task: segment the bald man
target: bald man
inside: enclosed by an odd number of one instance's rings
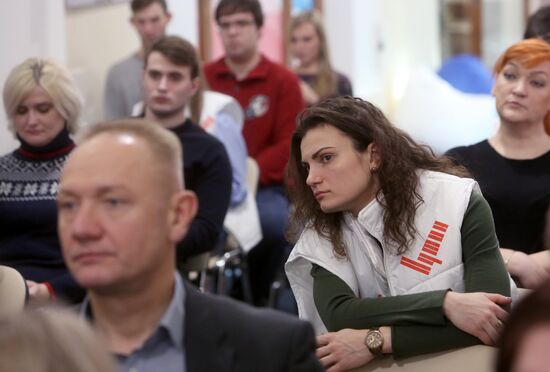
[[[267,310],[259,310],[226,298],[201,294],[183,280],[177,272],[175,264],[176,243],[183,238],[197,210],[197,199],[193,192],[185,190],[181,174],[181,150],[178,139],[169,131],[154,123],[135,119],[96,125],[87,132],[66,163],[61,178],[58,199],[59,229],[65,260],[76,281],[87,290],[87,296],[81,308],[81,314],[91,320],[104,336],[107,347],[117,357],[121,371],[139,370],[186,371],[316,371],[322,369],[314,353],[314,336],[310,325],[288,315]]]

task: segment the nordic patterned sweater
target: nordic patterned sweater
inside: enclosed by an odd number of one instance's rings
[[[30,146],[21,141],[21,147],[9,154],[0,157],[0,264],[16,268],[26,279],[46,284],[54,295],[70,302],[78,302],[83,296],[84,292],[74,281],[64,264],[57,232],[57,216],[56,199],[60,174],[63,165],[74,144],[65,129],[50,144],[39,148]]]

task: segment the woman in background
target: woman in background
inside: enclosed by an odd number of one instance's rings
[[[466,166],[478,183],[491,208],[503,258],[510,273],[519,280],[521,287],[533,288],[545,278],[550,267],[550,254],[544,251],[543,233],[545,224],[545,214],[550,204],[550,45],[539,39],[527,39],[511,46],[498,59],[494,68],[496,79],[492,92],[496,100],[496,108],[500,121],[500,125],[495,135],[475,145],[453,148],[446,154],[460,164]]]
[[[21,144],[18,149],[0,158],[0,263],[14,268],[20,272],[27,281],[31,303],[50,300],[60,297],[69,302],[79,301],[85,293],[75,282],[67,270],[61,252],[57,231],[57,213],[56,200],[58,184],[61,169],[74,144],[70,136],[77,129],[82,105],[79,92],[69,72],[58,64],[48,59],[30,58],[17,66],[10,72],[3,89],[3,99],[10,130]]]
[[[312,105],[324,98],[329,97],[349,95],[353,95],[352,86],[348,78],[342,74],[333,70],[330,60],[328,45],[321,17],[318,12],[305,12],[292,18],[290,29],[290,50],[293,57],[297,60],[298,64],[294,70],[300,79],[300,85],[303,97],[307,105]]]

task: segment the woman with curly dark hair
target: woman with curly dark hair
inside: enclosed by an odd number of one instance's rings
[[[311,321],[319,334],[331,331],[318,337],[318,355],[325,366],[337,370],[354,368],[366,363],[380,353],[391,353],[400,357],[483,343],[493,345],[508,311],[501,308],[510,304],[511,282],[499,252],[490,210],[473,179],[467,178],[464,168],[454,166],[447,158],[436,158],[429,149],[414,142],[408,135],[391,125],[381,111],[371,104],[358,98],[343,97],[326,100],[304,111],[298,119],[298,127],[292,139],[289,172],[293,186],[289,193],[294,204],[291,235],[299,238],[286,266],[288,277],[297,300],[300,316]]]

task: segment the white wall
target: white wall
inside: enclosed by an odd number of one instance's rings
[[[37,1],[33,0],[0,0],[0,48],[3,52],[0,61],[0,82],[3,88],[5,79],[13,67],[31,56],[42,56],[54,58],[61,63],[65,63],[65,45],[64,0]],[[0,154],[4,154],[16,147],[17,143],[7,128],[7,119],[4,111],[3,102],[0,102]]]
[[[387,115],[392,115],[396,104],[402,95],[410,75],[415,66],[420,65],[434,70],[440,67],[441,61],[440,18],[439,0],[393,0],[384,2],[384,25],[383,34],[386,38],[385,45],[387,45],[386,56],[384,60],[386,89]]]
[[[188,40],[196,46],[198,46],[198,42],[199,38],[198,33],[198,17],[197,0],[168,0],[168,5],[172,15],[172,19],[168,27],[167,33],[174,35],[180,35]]]
[[[380,0],[365,0],[361,1],[349,0],[323,0],[323,14],[332,62],[335,69],[347,75],[351,80],[353,84],[354,95],[384,103],[383,97],[378,97],[383,89],[383,75],[377,72],[382,71],[382,64],[383,52],[380,48],[382,41],[381,29],[382,15],[382,4]]]
[[[325,22],[331,50],[332,60],[336,68],[350,76],[354,85],[354,94],[370,100],[385,110],[391,116],[395,102],[401,92],[413,65],[419,64],[433,69],[439,67],[441,60],[438,0],[324,0],[323,6]]]
[[[84,122],[95,122],[101,120],[103,116],[103,105],[102,101],[105,76],[110,65],[138,50],[139,46],[139,40],[129,22],[130,15],[129,4],[118,4],[87,8],[68,12],[66,20],[67,60],[69,67],[74,73],[85,100],[83,116]]]
[[[499,56],[503,53],[506,48],[522,39],[525,27],[525,22],[523,18],[516,15],[523,14],[524,8],[523,0],[483,0],[482,5],[482,58],[485,64],[491,69]]]
[[[129,22],[131,11],[128,3],[121,3],[96,7],[86,8],[76,11],[70,11],[67,15],[67,58],[69,68],[73,71],[85,98],[84,120],[90,123],[102,120],[103,116],[103,92],[106,75],[109,68],[115,62],[124,58],[138,50],[140,46],[140,42],[136,32]],[[186,38],[196,45],[198,36],[196,0],[169,0],[168,4],[173,17],[169,25],[167,32],[171,34],[179,35]]]

